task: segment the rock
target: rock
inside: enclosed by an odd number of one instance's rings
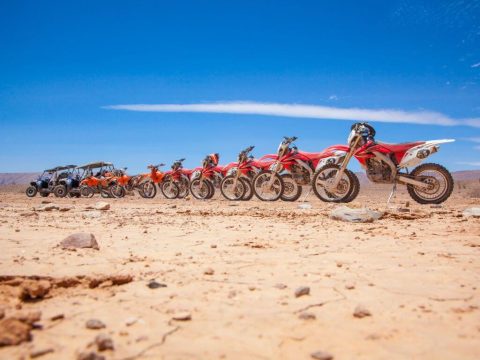
[[[64,249],[88,248],[92,248],[98,250],[100,249],[94,235],[90,233],[75,233],[65,238],[59,245]]]
[[[401,208],[397,208],[397,212],[404,212],[402,213],[410,212],[410,209],[408,208],[403,208],[399,207]]]
[[[347,283],[346,285],[345,283],[345,288],[349,290],[355,289],[355,284],[351,283]]]
[[[47,354],[55,352],[53,348],[46,348],[44,349],[36,350],[32,350],[30,353],[30,358],[35,358],[40,357]]]
[[[94,207],[97,210],[109,210],[110,208],[110,204],[106,202],[100,201],[95,204]]]
[[[21,321],[17,319],[11,318],[6,318],[0,321],[0,346],[8,346],[17,345],[25,341],[29,341],[31,337],[30,332],[32,327],[28,324]]]
[[[340,206],[332,210],[329,215],[332,219],[344,221],[349,222],[372,222],[379,219],[383,216],[383,212],[374,211],[367,208],[357,209],[350,208],[346,206]]]
[[[281,290],[287,288],[287,285],[280,283],[278,283],[274,285],[274,287]]]
[[[62,212],[66,212],[71,210],[75,207],[67,205],[63,205],[61,206],[60,206],[58,210]]]
[[[310,354],[311,358],[315,359],[316,360],[331,360],[334,358],[333,355],[327,352],[323,351],[317,351],[315,352]]]
[[[4,318],[5,316],[5,310],[0,308],[0,320]]]
[[[91,329],[97,330],[100,329],[105,328],[106,326],[103,322],[97,319],[91,319],[86,322],[86,328]]]
[[[314,320],[316,319],[316,315],[312,313],[307,312],[303,312],[298,315],[299,319],[306,320]]]
[[[146,285],[151,289],[154,289],[166,287],[168,286],[165,284],[160,283],[154,280],[152,280]]]
[[[102,216],[102,215],[100,211],[93,211],[89,212],[83,215],[84,218],[91,218],[89,219],[98,218]]]
[[[362,305],[358,305],[355,309],[353,315],[353,316],[357,318],[361,318],[369,316],[371,316],[371,312],[363,306]]]
[[[131,317],[127,318],[125,322],[126,326],[131,326],[135,324],[139,319],[136,317]]]
[[[310,288],[306,286],[301,286],[296,289],[294,295],[295,293],[295,297],[297,297],[297,298],[305,295],[309,295],[310,293]]]
[[[213,275],[214,273],[214,269],[210,268],[206,268],[208,269],[205,269],[204,274],[207,275]]]
[[[299,203],[298,208],[303,209],[311,209],[312,207],[312,205],[308,203],[302,203],[304,204],[300,204]]]
[[[121,285],[132,282],[133,280],[133,276],[131,275],[115,275],[107,278],[108,281],[109,279],[112,283],[112,285]]]
[[[27,279],[22,282],[22,289],[21,293],[20,298],[25,301],[39,299],[43,298],[47,295],[51,288],[51,283],[47,280],[33,280]]]
[[[38,211],[47,211],[58,210],[59,208],[59,206],[55,204],[49,204],[51,203],[43,205],[36,209]]]
[[[192,317],[190,313],[185,311],[180,312],[176,313],[175,313],[172,319],[176,321],[190,321]]]
[[[480,207],[472,207],[464,210],[462,214],[466,217],[470,217],[479,218],[480,216]]]
[[[77,360],[105,360],[105,357],[96,353],[97,352],[91,351],[85,351],[80,353],[79,353],[77,357]]]
[[[100,334],[95,337],[95,344],[97,345],[97,349],[100,351],[110,350],[114,350],[114,345],[113,341],[110,336],[109,336],[105,334]]]
[[[42,315],[41,311],[37,310],[38,311],[21,311],[14,314],[10,317],[25,323],[29,325],[33,325],[36,322],[40,320]]]
[[[49,200],[43,200],[42,199],[41,204],[49,204],[52,202]]]

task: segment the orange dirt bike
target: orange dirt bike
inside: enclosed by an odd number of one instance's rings
[[[156,165],[149,165],[147,169],[150,169],[150,173],[142,174],[139,180],[139,193],[142,197],[147,198],[154,198],[157,193],[157,185],[160,186],[165,176],[163,172],[159,171],[159,168],[165,165],[164,163]]]
[[[139,176],[130,176],[126,174],[127,167],[120,170],[115,170],[113,180],[112,178],[113,183],[110,187],[110,192],[113,197],[117,198],[121,198],[125,196],[127,191],[132,191],[138,187],[137,180]]]
[[[160,185],[160,189],[162,193],[167,199],[184,198],[188,195],[189,191],[190,179],[191,173],[192,175],[192,170],[188,170],[183,168],[183,164],[184,158],[177,160],[171,165],[171,170],[164,172],[164,178]]]
[[[115,177],[112,173],[108,172],[104,172],[103,174],[90,175],[81,181],[80,186],[80,192],[81,196],[86,197],[92,197],[97,193],[106,198],[112,197],[111,192],[111,188],[115,183]]]

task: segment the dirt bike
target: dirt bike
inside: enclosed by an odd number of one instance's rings
[[[127,168],[123,168],[122,170],[116,169],[113,173],[114,177],[112,179],[112,184],[110,187],[110,194],[115,198],[123,198],[126,194],[127,191],[131,191],[138,186],[137,183],[138,176],[129,176],[126,172]]]
[[[157,193],[157,184],[161,188],[162,182],[166,175],[158,169],[166,165],[162,163],[155,165],[150,165],[146,168],[150,169],[150,173],[144,174],[142,178],[139,179],[141,191],[139,192],[142,197],[147,198],[154,198]]]
[[[225,176],[220,185],[221,194],[228,200],[250,200],[253,196],[252,180],[258,172],[269,167],[273,161],[262,161],[254,159],[253,156],[249,155],[254,148],[254,146],[250,146],[240,152],[236,162],[226,165],[223,169]]]
[[[325,201],[341,201],[343,197],[348,197],[353,191],[354,183],[350,177],[347,167],[352,157],[355,157],[366,171],[367,178],[374,183],[394,184],[388,202],[394,194],[398,183],[406,185],[409,195],[417,202],[421,204],[438,204],[447,200],[453,191],[454,181],[449,171],[441,165],[430,163],[419,165],[425,159],[439,150],[439,144],[453,142],[452,139],[413,142],[397,144],[384,143],[375,140],[376,130],[367,123],[357,123],[351,126],[351,131],[348,137],[348,152],[341,164],[327,164],[317,171],[314,177],[312,186],[318,197]],[[408,168],[416,166],[412,171],[408,173]]]
[[[213,197],[215,192],[215,188],[220,186],[224,176],[225,172],[224,168],[222,166],[218,166],[219,154],[215,153],[206,156],[202,163],[202,167],[195,169],[192,173],[190,184],[190,193],[197,199],[209,199]]]
[[[274,201],[280,199],[284,201],[296,201],[301,195],[303,190],[303,186],[310,184],[316,170],[326,164],[335,164],[341,162],[346,155],[348,149],[328,148],[320,152],[313,153],[301,151],[293,144],[297,137],[284,137],[277,150],[277,154],[272,154],[266,155],[261,159],[269,159],[273,161],[269,169],[262,171],[255,177],[253,185],[255,193],[261,200],[268,201]],[[354,173],[349,174],[355,181],[356,188],[359,188],[359,184],[358,179]],[[345,198],[344,201],[350,201],[354,198]],[[272,188],[269,188],[271,183]]]
[[[160,189],[162,193],[167,199],[184,198],[188,195],[189,192],[190,178],[192,171],[183,168],[183,164],[184,158],[177,160],[172,164],[171,169],[164,173],[164,178],[160,185]]]
[[[80,194],[81,196],[90,198],[94,196],[94,194],[100,194],[103,198],[108,198],[112,197],[111,191],[111,187],[115,184],[115,175],[111,172],[106,171],[104,172],[98,173],[94,176],[95,175],[89,175],[84,178],[80,183]]]

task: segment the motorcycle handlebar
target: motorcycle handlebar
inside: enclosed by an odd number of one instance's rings
[[[291,143],[298,139],[298,138],[294,136],[295,137],[288,137],[284,136],[284,142],[287,143]]]

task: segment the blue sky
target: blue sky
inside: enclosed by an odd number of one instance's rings
[[[35,171],[58,164],[108,160],[137,172],[144,170],[149,163],[170,162],[179,157],[187,157],[186,165],[195,167],[206,153],[220,152],[222,163],[233,161],[238,151],[249,145],[256,145],[255,156],[274,151],[283,135],[298,136],[297,146],[307,151],[318,151],[332,144],[345,142],[352,121],[329,118],[322,113],[333,108],[333,118],[346,108],[353,118],[358,108],[376,116],[379,109],[386,109],[385,117],[389,122],[371,121],[377,130],[377,138],[387,142],[397,142],[452,137],[459,141],[444,146],[432,159],[454,170],[480,168],[480,126],[480,104],[480,0],[460,1],[393,0],[389,1],[117,1],[17,1],[0,1],[0,172]],[[250,102],[254,114],[195,112],[150,112],[108,109],[112,105],[159,104],[212,104]],[[255,113],[256,103],[285,105],[300,104],[320,106],[321,118],[274,116]],[[405,123],[405,118],[427,121],[428,125]],[[452,126],[437,125],[443,121],[452,121]]]

